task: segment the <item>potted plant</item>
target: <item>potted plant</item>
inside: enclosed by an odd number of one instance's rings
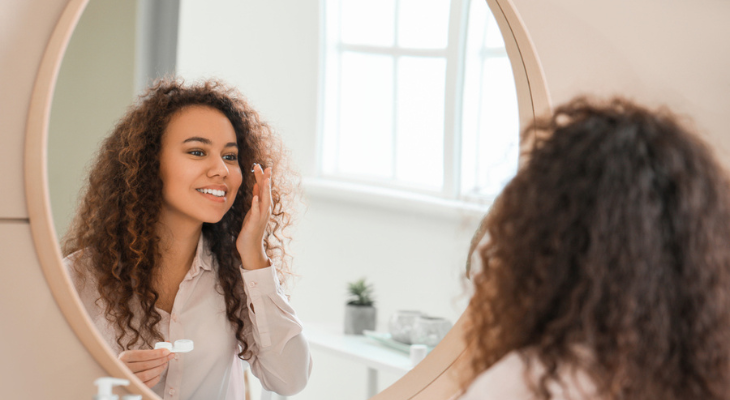
[[[345,320],[345,334],[349,334],[362,335],[364,330],[374,330],[376,323],[376,308],[374,307],[373,290],[372,285],[366,284],[365,277],[354,282],[348,283],[348,292],[351,297],[346,305]]]

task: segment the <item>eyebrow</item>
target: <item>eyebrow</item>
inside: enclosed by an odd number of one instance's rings
[[[200,142],[207,145],[212,145],[212,143],[209,139],[201,137],[191,137],[183,141],[183,143],[194,142]],[[229,142],[223,147],[226,148],[230,147],[234,147],[238,148],[238,146],[236,142]]]

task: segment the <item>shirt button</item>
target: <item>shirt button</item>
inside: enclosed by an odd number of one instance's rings
[[[179,359],[179,355],[176,353],[174,357],[175,360],[178,360]]]
[[[250,283],[249,281],[249,286],[253,288],[255,288],[257,285],[257,283],[253,281],[251,281]]]
[[[172,387],[171,390],[170,388],[168,392],[169,394],[169,395],[173,396],[175,392],[175,391]]]

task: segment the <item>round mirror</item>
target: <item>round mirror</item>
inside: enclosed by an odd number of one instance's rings
[[[174,19],[142,2],[70,1],[48,48],[34,96],[33,114],[39,123],[29,125],[29,143],[35,140],[39,148],[27,147],[41,167],[28,173],[29,187],[39,191],[33,228],[36,241],[50,251],[40,257],[59,304],[80,338],[111,375],[131,377],[105,345],[84,314],[61,267],[58,241],[68,227],[91,155],[136,95],[156,75],[174,71],[188,80],[217,76],[239,87],[291,149],[293,163],[303,172],[306,203],[293,236],[294,267],[298,274],[291,300],[312,340],[315,367],[308,387],[294,398],[347,398],[355,392],[374,394],[387,387],[377,398],[409,398],[453,391],[455,382],[444,374],[463,351],[458,320],[467,302],[461,280],[470,238],[490,197],[495,195],[516,167],[519,124],[548,109],[545,85],[529,39],[509,1],[386,1],[375,4],[347,1],[292,1],[285,3],[179,3]],[[342,336],[347,284],[362,277],[373,284],[378,312],[376,333],[388,333],[388,319],[399,310],[417,310],[455,322],[457,326],[425,360],[411,371],[407,354],[393,355],[394,362],[366,360],[352,350],[331,345]],[[388,136],[359,141],[376,127],[387,127]],[[356,26],[364,14],[385,28],[371,35],[372,23]],[[380,117],[367,119],[356,111],[374,103],[382,108],[365,112]],[[388,345],[376,337],[368,344],[379,350]],[[152,398],[153,394],[137,383],[132,390]],[[494,90],[506,90],[507,97],[489,97]],[[479,160],[501,158],[501,163],[486,165]],[[496,148],[498,157],[485,157],[485,151]],[[361,121],[376,124],[359,131]],[[48,164],[39,155],[47,148]],[[488,126],[502,116],[508,120]]]

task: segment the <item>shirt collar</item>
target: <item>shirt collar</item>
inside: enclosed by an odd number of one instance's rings
[[[212,271],[212,254],[209,249],[205,240],[202,231],[197,245],[196,251],[190,271],[189,276],[194,277],[200,273],[202,269],[203,270]]]

